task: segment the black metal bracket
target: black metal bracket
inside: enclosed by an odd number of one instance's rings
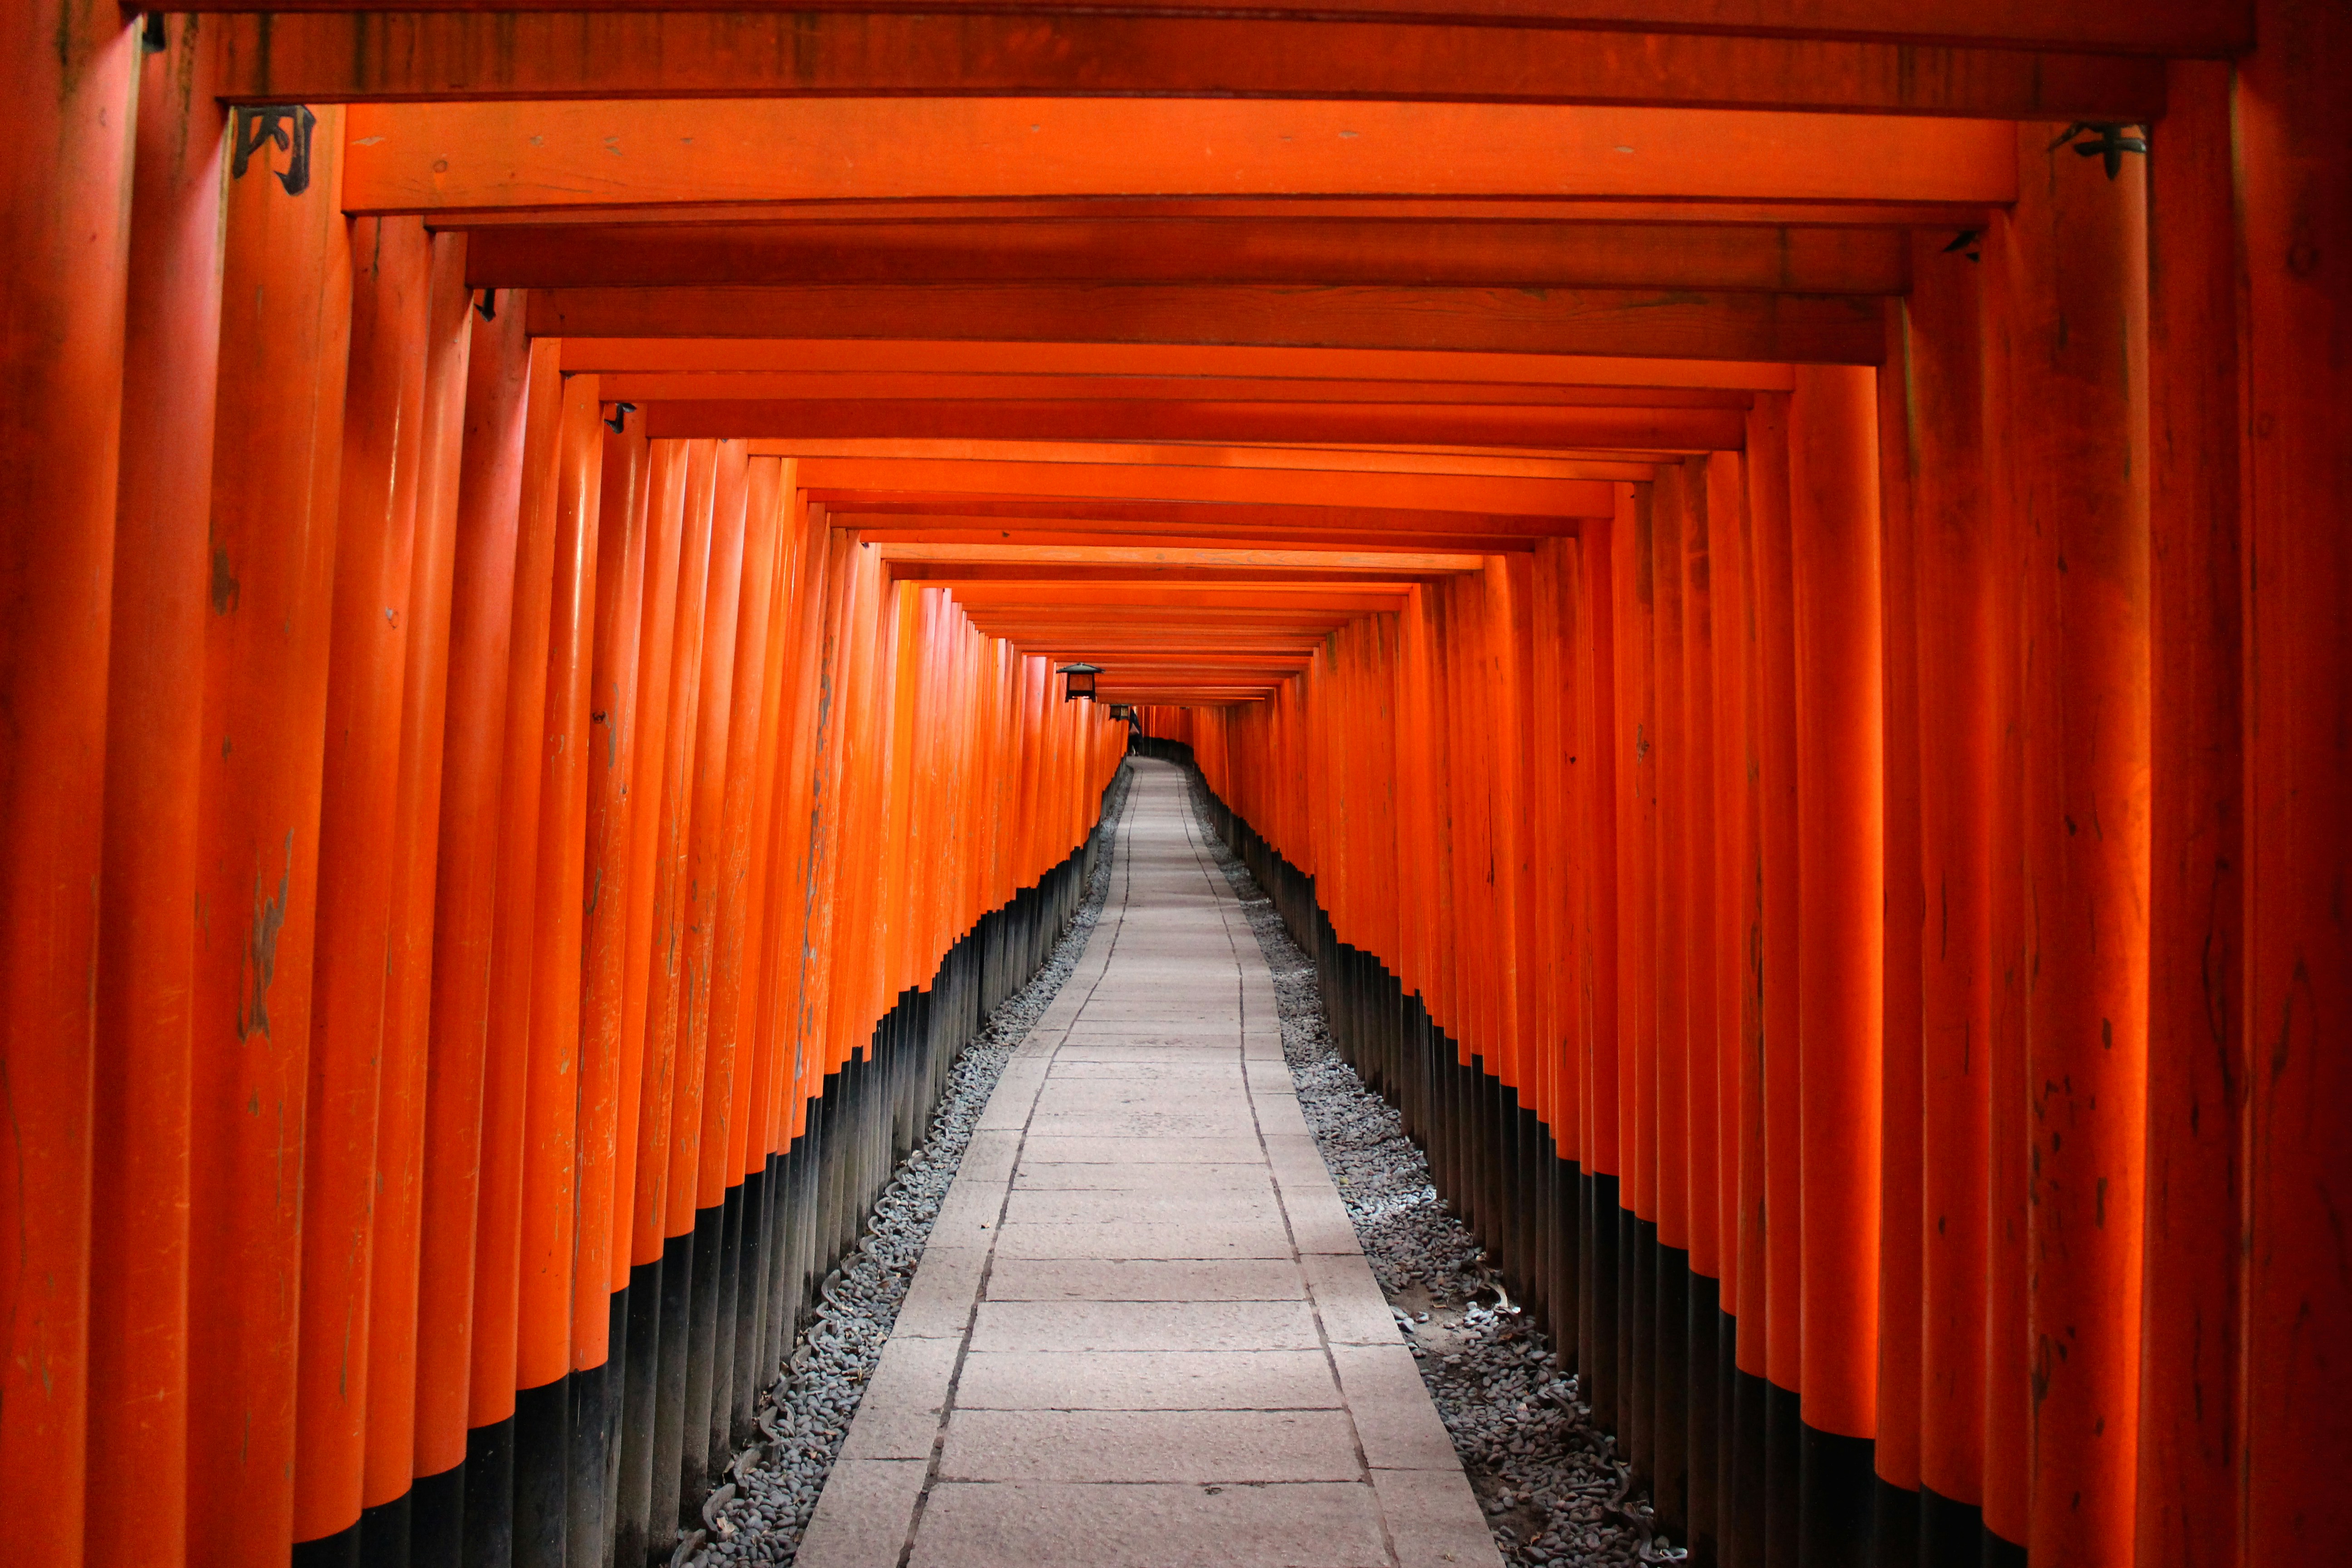
[[[142,17],[142,46],[143,52],[151,54],[163,52],[169,47],[165,16],[162,12],[149,11]]]
[[[299,196],[310,184],[312,140],[317,117],[309,108],[299,105],[238,106],[234,112],[231,178],[242,178],[254,153],[272,144],[290,154],[289,168],[275,174],[286,194]]]
[[[2144,126],[2134,123],[2074,122],[2050,146],[2050,152],[2072,143],[2078,156],[2102,158],[2107,177],[2113,181],[2119,174],[2125,153],[2145,156],[2149,151]]]
[[[482,297],[473,307],[483,321],[494,321],[496,317],[496,289],[487,288],[482,290]]]
[[[1980,231],[1974,229],[1959,230],[1952,241],[1943,247],[1941,254],[1961,254],[1972,263],[1980,262],[1981,251],[1979,245]]]
[[[614,414],[604,423],[615,433],[621,433],[625,431],[625,417],[628,413],[635,411],[637,405],[627,402],[617,402],[614,405]]]

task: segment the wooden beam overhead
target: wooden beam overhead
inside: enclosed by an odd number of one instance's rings
[[[1013,284],[727,287],[665,289],[590,289],[528,291],[528,320],[533,335],[572,337],[774,337],[803,331],[828,336],[1370,349],[1877,364],[1884,357],[1884,323],[1876,300],[1858,297],[1669,291],[1290,287],[1270,285]]]
[[[664,372],[674,371],[1202,377],[1275,377],[1304,380],[1487,382],[1508,385],[1643,386],[1789,391],[1794,376],[1788,363],[1510,353],[1482,353],[1247,346],[1034,342],[1003,340],[829,340],[795,333],[782,338],[565,338],[560,353],[565,373]]]
[[[666,287],[792,280],[798,283],[1056,281],[1254,282],[1894,294],[1909,289],[1909,237],[1891,230],[1769,226],[1289,218],[1198,221],[1151,219],[736,224],[502,226],[471,234],[466,260],[472,287]]]
[[[1325,195],[1260,197],[1073,196],[1069,197],[705,204],[689,207],[593,204],[551,213],[538,209],[479,209],[434,215],[434,229],[475,234],[506,229],[593,226],[657,233],[702,226],[856,224],[1048,223],[1382,221],[1421,224],[1659,224],[1684,226],[1895,229],[1985,226],[1995,207],[1981,202],[1650,200],[1589,197],[1566,193],[1539,198],[1363,197]]]
[[[2004,121],[1710,110],[1366,101],[1099,99],[877,98],[562,101],[354,106],[346,116],[342,202],[352,214],[759,201],[1093,195],[1599,196],[1693,199],[2010,202],[2016,192],[2015,130]]]
[[[1027,568],[1050,566],[1135,567],[1155,570],[1183,567],[1277,571],[1316,570],[1333,575],[1439,575],[1472,573],[1483,568],[1480,555],[1469,552],[1362,552],[1345,551],[1241,549],[1207,547],[1182,549],[1110,546],[1052,547],[969,544],[889,543],[879,547],[884,560],[896,563]]]
[[[1542,537],[1557,537],[1559,531],[1542,535],[1444,534],[1349,535],[1258,531],[1171,532],[1138,531],[1134,525],[1109,525],[1091,532],[1025,529],[1003,532],[874,526],[879,520],[869,517],[858,521],[856,531],[870,543],[964,544],[986,540],[1016,544],[1072,547],[1101,543],[1176,549],[1206,548],[1326,548],[1407,552],[1442,552],[1457,550],[1493,554],[1528,550]]]
[[[1611,517],[1614,512],[1614,485],[1606,481],[1340,470],[1270,470],[1173,467],[1140,462],[1076,463],[814,458],[801,459],[800,482],[813,499],[826,504],[864,492],[917,491],[1140,500],[1350,506],[1562,518]]]
[[[893,400],[932,401],[1246,402],[1328,405],[1435,405],[1456,407],[1741,409],[1752,406],[1753,393],[1732,389],[1512,383],[1215,377],[761,371],[628,371],[601,374],[600,392],[605,402],[759,400],[803,401]]]
[[[1664,105],[2028,119],[2156,119],[2165,106],[2161,61],[2122,55],[2236,54],[2252,40],[2247,6],[2174,0],[2142,30],[2132,27],[2149,8],[2098,7],[2099,27],[2042,26],[2030,38],[1985,38],[1960,28],[1931,37],[1720,37],[1634,22],[1614,27],[1500,26],[1486,9],[1463,24],[1420,16],[1405,22],[1214,16],[1013,15],[863,12],[707,10],[697,6],[547,10],[509,3],[493,14],[416,3],[400,13],[319,14],[277,0],[274,15],[229,16],[220,26],[221,95],[237,102],[334,102],[828,94],[1125,94]],[[251,5],[189,0],[195,10],[251,10]],[[1910,8],[1876,5],[1882,28]]]
[[[989,533],[1031,529],[1061,529],[1086,534],[1121,531],[1291,531],[1377,538],[1402,533],[1487,533],[1521,538],[1550,538],[1556,527],[1552,517],[1527,517],[1501,512],[1447,512],[1363,505],[1247,505],[1244,503],[1192,503],[1188,500],[1075,500],[1058,496],[896,496],[845,500],[836,494],[828,502],[829,524],[874,535],[899,529],[951,529]]]
[[[1258,469],[1356,474],[1375,472],[1553,480],[1654,477],[1654,464],[1643,463],[1637,477],[1614,473],[1584,458],[1465,449],[1205,443],[1107,443],[1027,441],[879,439],[782,442],[761,439],[751,441],[751,456],[994,464],[1150,465],[1173,469]]]
[[[776,400],[657,401],[646,407],[646,431],[655,438],[727,437],[893,437],[1134,441],[1283,442],[1339,441],[1560,449],[1591,448],[1693,452],[1738,449],[1745,442],[1745,414],[1736,409],[1643,408],[1529,408],[1358,404],[1147,402],[1132,401]]]

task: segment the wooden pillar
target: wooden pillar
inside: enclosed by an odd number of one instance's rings
[[[1807,1429],[1801,1547],[1808,1564],[1860,1563],[1871,1524],[1867,1459],[1846,1445],[1874,1436],[1884,911],[1882,669],[1874,374],[1867,369],[1799,367],[1790,408],[1791,582],[1793,585],[1799,852],[1798,1016],[1802,1135],[1801,1410]]]
[[[1778,1388],[1794,1395],[1802,1383],[1802,1133],[1798,1019],[1799,907],[1797,697],[1790,546],[1790,400],[1787,394],[1760,395],[1748,420],[1749,499],[1759,651],[1752,701],[1759,775],[1758,825],[1762,921],[1763,1190],[1759,1198],[1764,1240],[1765,1377]]]
[[[640,734],[640,671],[645,639],[651,493],[649,454],[643,424],[618,414],[624,427],[603,434],[584,845],[581,1052],[583,1139],[581,1146],[581,1272],[575,1289],[574,1347],[593,1331],[590,1320],[605,1318],[604,1296],[628,1286],[630,1246],[619,1200],[618,1163],[636,1082],[627,1069],[637,1060],[625,1039],[628,942],[633,913],[650,893],[635,879],[630,847],[636,805],[633,791]]]
[[[319,910],[304,1139],[294,1540],[301,1542],[337,1534],[358,1521],[364,1457],[371,1256],[375,1226],[377,1110],[391,923],[412,559],[421,456],[431,243],[416,218],[351,219],[352,320],[330,641],[319,866]]]
[[[613,1513],[615,1561],[636,1562],[651,1545],[655,1394],[666,1260],[655,1178],[667,1132],[667,1035],[657,1041],[653,1009],[660,978],[654,959],[657,924],[667,921],[673,885],[666,852],[676,799],[669,790],[674,670],[688,518],[684,502],[688,466],[685,442],[649,443],[646,557],[636,679],[636,738],[629,784],[628,889],[620,1031],[622,1090],[614,1177],[615,1270],[627,1269],[631,1295],[625,1413]]]
[[[536,746],[538,801],[525,1097],[522,1110],[520,1268],[517,1324],[516,1568],[561,1568],[568,1534],[571,1391],[564,1382],[573,1366],[574,1271],[579,1251],[579,1150],[583,1084],[581,1045],[584,858],[604,430],[595,376],[562,377],[547,475],[552,528],[543,685]],[[601,1338],[607,1325],[600,1318],[590,1331]]]
[[[448,675],[437,838],[419,1246],[413,1542],[416,1561],[440,1568],[458,1556],[470,1391],[482,1109],[496,906],[518,516],[516,510],[530,359],[512,298],[503,318],[470,324],[457,491]]]
[[[1763,1375],[1767,1304],[1763,1189],[1764,1149],[1761,877],[1758,827],[1758,730],[1754,707],[1759,650],[1746,464],[1738,454],[1717,453],[1709,458],[1709,605],[1714,663],[1717,998],[1718,1050],[1718,1170],[1722,1310],[1738,1320],[1733,1359],[1740,1371]],[[1721,1478],[1725,1535],[1730,1533],[1731,1475]]]
[[[322,109],[310,131],[309,184],[289,193],[292,153],[264,146],[228,184],[218,397],[223,411],[215,439],[205,647],[196,979],[194,998],[191,1234],[205,1239],[192,1250],[190,1369],[189,1562],[217,1564],[283,1558],[292,1531],[302,1151],[336,521],[352,283],[346,224],[340,210],[341,110]]]
[[[2248,1032],[2257,1061],[2249,1106],[2244,1513],[2247,1563],[2323,1558],[2352,1536],[2352,1495],[2339,1481],[2352,1459],[2352,1401],[2345,1393],[2352,1321],[2342,1194],[2352,1190],[2352,1063],[2343,1047],[2352,1013],[2352,938],[2347,938],[2345,884],[2352,857],[2352,775],[2345,756],[2352,719],[2352,532],[2343,519],[2352,487],[2352,401],[2346,342],[2352,311],[2352,110],[2342,87],[2352,60],[2352,16],[2326,0],[2265,0],[2256,7],[2260,47],[2241,65],[2238,107],[2252,414],[2247,798]]]
[[[1988,1146],[1990,1110],[1992,773],[2003,651],[1994,636],[1995,599],[2001,593],[1985,487],[1980,327],[1982,265],[1929,235],[1913,240],[1914,290],[1906,311],[1905,390],[1911,481],[1914,602],[1911,630],[1888,621],[1890,641],[1905,636],[1916,652],[1918,721],[1914,736],[1889,735],[1889,744],[1915,747],[1919,794],[1920,884],[1927,915],[1920,929],[1921,1168],[1920,1484],[1930,1493],[1922,1529],[1964,1533],[1970,1556],[1977,1551],[1974,1520],[1945,1520],[1937,1500],[1972,1507],[1983,1501]]]
[[[1914,468],[1908,418],[1910,400],[1906,303],[1892,300],[1887,307],[1888,363],[1878,378],[1882,668],[1884,932],[1881,1026],[1877,1394],[1874,1456],[1875,1473],[1899,1491],[1881,1495],[1880,1550],[1916,1556],[1916,1492],[1919,1484],[1923,1139],[1922,940],[1927,916],[1922,861],[1919,660],[1916,572],[1918,476]]]
[[[86,1561],[101,1568],[175,1568],[185,1560],[191,989],[194,975],[205,588],[220,304],[224,113],[207,96],[180,97],[172,86],[203,64],[188,18],[167,19],[164,48],[141,58],[122,385],[123,418],[141,437],[121,447],[106,701],[104,862],[100,887],[96,1051],[110,1068],[94,1076],[89,1447],[92,1466],[121,1467],[147,1478],[139,1510],[97,1495],[87,1510]],[[0,1512],[29,1518],[12,1499]]]
[[[2032,1461],[2028,1549],[2034,1557],[2101,1568],[2130,1561],[2137,1432],[2147,970],[2149,695],[2145,159],[2127,153],[2111,180],[2098,159],[2051,145],[2058,127],[2019,128],[2020,198],[2010,225],[2011,494],[2024,544],[2025,861],[2032,948],[2027,1017],[2032,1163],[2029,1214]]]
[[[11,453],[0,493],[0,702],[9,726],[0,773],[0,934],[9,963],[0,984],[0,1068],[5,1072],[16,1148],[0,1178],[0,1213],[15,1258],[0,1290],[6,1353],[0,1363],[0,1508],[20,1554],[68,1564],[82,1562],[89,1300],[95,996],[100,912],[102,813],[108,782],[106,688],[118,475],[138,58],[132,30],[114,9],[34,0],[0,18],[0,100],[11,151],[0,219],[0,342],[9,371],[0,395],[0,437]]]
[[[2244,679],[2241,312],[2231,157],[2231,66],[2178,60],[2168,66],[2167,118],[2153,129],[2149,161],[2150,599],[2152,778],[2147,1218],[2134,1561],[2145,1568],[2231,1568],[2240,1561],[2244,1106],[2249,1070],[2244,1013]]]
[[[496,844],[498,890],[489,963],[480,1144],[480,1192],[474,1268],[472,1363],[468,1404],[466,1528],[468,1550],[506,1551],[514,1531],[525,1172],[530,1077],[530,1037],[537,928],[544,711],[557,528],[555,469],[560,439],[562,388],[555,340],[529,343],[520,465],[514,479],[518,521]],[[523,301],[510,297],[500,316],[520,317]]]
[[[380,1178],[371,1286],[367,1426],[363,1510],[394,1509],[397,1516],[377,1523],[362,1513],[362,1554],[379,1530],[404,1542],[415,1463],[425,1131],[440,829],[447,725],[459,473],[473,311],[464,277],[465,236],[446,233],[432,239],[421,461],[408,607],[408,663],[403,688],[402,735],[376,1160]]]

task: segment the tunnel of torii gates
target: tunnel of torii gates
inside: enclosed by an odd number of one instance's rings
[[[1210,813],[1315,957],[1341,1047],[1393,1101],[1696,1562],[2206,1567],[2352,1562],[2352,955],[2346,903],[2352,802],[2352,10],[2326,0],[1590,0],[894,8],[366,11],[130,15],[101,0],[17,0],[5,8],[5,548],[0,548],[0,1558],[41,1564],[663,1563],[981,1015],[1028,977],[1076,907],[1129,743],[1197,763]],[[1097,700],[1065,700],[1066,663],[1099,666]]]

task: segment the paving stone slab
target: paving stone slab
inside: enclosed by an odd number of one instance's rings
[[[997,1258],[989,1276],[986,1294],[992,1300],[1182,1301],[1306,1300],[1307,1286],[1297,1265],[1286,1259],[1119,1260],[1097,1258],[1066,1259]]]
[[[1058,1190],[1073,1191],[1234,1192],[1274,1197],[1276,1190],[1271,1168],[1265,1163],[1210,1163],[1199,1162],[1118,1163],[1054,1163],[1032,1161],[1024,1163],[1015,1173],[1011,1188],[1016,1192]]]
[[[1458,1460],[1443,1468],[1422,1470],[1375,1469],[1372,1479],[1400,1568],[1501,1568],[1502,1559]]]
[[[943,1482],[931,1489],[909,1568],[1386,1568],[1390,1563],[1372,1488],[1356,1483],[1307,1483],[1276,1486],[985,1484]]]
[[[1056,1065],[1084,1062],[1129,1064],[1147,1062],[1177,1065],[1198,1063],[1241,1064],[1244,1059],[1238,1038],[1203,1036],[1179,1040],[1104,1034],[1067,1037],[1054,1055]]]
[[[1437,1469],[1452,1465],[1458,1472],[1460,1467],[1450,1436],[1433,1405],[1411,1352],[1400,1342],[1383,1345],[1332,1345],[1330,1353],[1368,1463],[1376,1468]]]
[[[1108,1060],[1067,1055],[1057,1057],[1048,1073],[1048,1084],[1066,1080],[1157,1083],[1214,1084],[1232,1091],[1244,1086],[1242,1064],[1236,1054],[1229,1051],[1216,1058]]]
[[[1303,1255],[1298,1262],[1328,1340],[1336,1344],[1402,1345],[1402,1341],[1392,1310],[1361,1252]]]
[[[988,1247],[946,1246],[935,1239],[925,1250],[892,1328],[893,1337],[948,1338],[960,1341],[969,1329],[971,1310],[989,1264]]]
[[[1033,1136],[1114,1139],[1237,1138],[1249,1136],[1256,1130],[1244,1106],[1193,1111],[1118,1110],[1038,1111],[1029,1125]]]
[[[1105,1224],[1123,1222],[1175,1223],[1203,1225],[1279,1225],[1284,1212],[1268,1183],[1262,1192],[1215,1186],[1169,1187],[1164,1185],[1104,1190],[1066,1189],[1052,1190],[1017,1189],[1010,1193],[1003,1217],[1009,1224]]]
[[[966,1353],[957,1388],[957,1408],[1262,1409],[1339,1408],[1343,1404],[1329,1360],[1321,1349],[1223,1352],[1026,1351],[995,1352],[974,1349]]]
[[[1322,1343],[1309,1307],[1303,1301],[1066,1302],[983,1300],[977,1309],[971,1343],[972,1350],[1240,1351],[1318,1349]]]
[[[1352,1426],[1345,1411],[1026,1411],[959,1410],[948,1422],[938,1473],[941,1479],[1022,1481],[1265,1483],[1364,1479]]]
[[[1022,1163],[1024,1167],[1055,1163],[1123,1166],[1160,1163],[1188,1163],[1226,1164],[1260,1163],[1265,1157],[1255,1134],[1194,1138],[1075,1137],[1033,1131],[1024,1145]]]
[[[947,1405],[961,1348],[960,1340],[919,1338],[892,1334],[862,1394],[843,1449],[844,1458],[877,1459],[929,1458]]]
[[[1244,1223],[1119,1222],[1069,1225],[1006,1225],[995,1230],[999,1258],[1156,1259],[1288,1258],[1295,1255],[1290,1230],[1278,1219]]]
[[[898,1568],[926,1481],[930,1461],[928,1458],[913,1460],[838,1460],[831,1469],[796,1556],[796,1568]]]

